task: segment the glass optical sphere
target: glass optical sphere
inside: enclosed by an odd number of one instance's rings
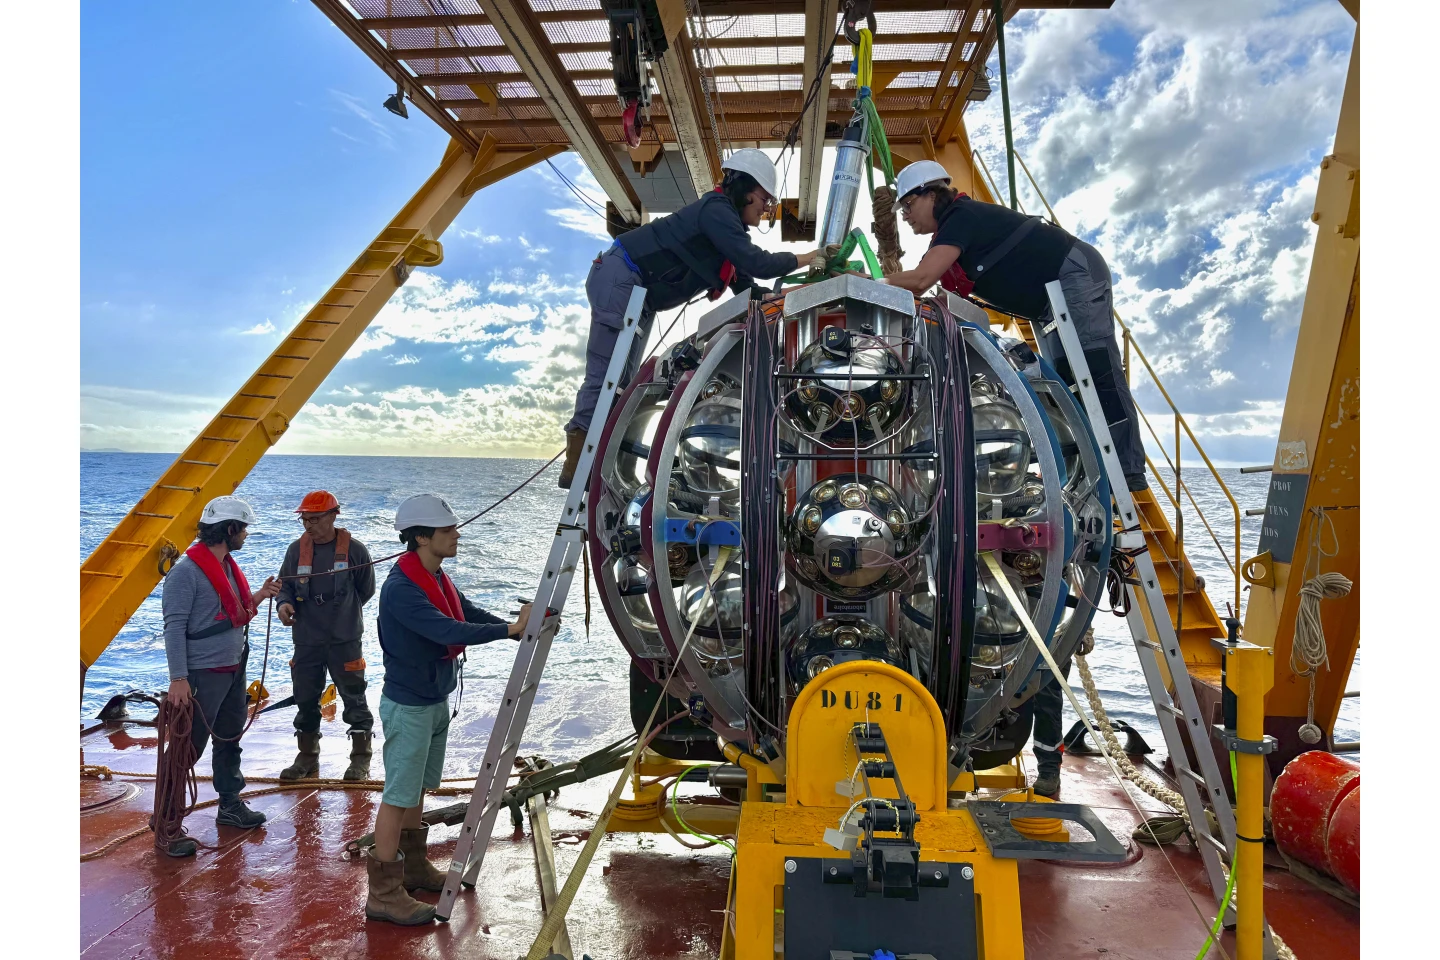
[[[1005,498],[1021,491],[1027,475],[1032,451],[1029,435],[1020,412],[1014,404],[1000,396],[999,388],[985,378],[977,378],[972,384],[971,390],[976,462],[976,494],[980,500]]]
[[[654,615],[647,593],[649,578],[648,571],[641,567],[635,558],[623,557],[616,560],[613,569],[613,573],[617,589],[621,596],[622,606],[637,629],[652,633],[658,630]]]
[[[737,572],[723,572],[712,587],[707,585],[708,573],[697,563],[676,590],[677,603],[686,632],[695,624],[692,647],[703,656],[713,658],[739,657],[742,649],[743,602],[743,577]]]
[[[1026,629],[1006,594],[987,566],[979,571],[975,604],[974,636],[977,645],[1013,645],[1013,653],[1005,661],[1013,660],[1021,651],[1026,634]],[[1006,575],[1012,589],[1023,604],[1027,604],[1026,616],[1034,615],[1028,605],[1029,599],[1018,577],[1006,571]]]
[[[726,500],[738,500],[740,481],[740,426],[743,417],[739,397],[718,393],[697,403],[683,429],[677,449],[677,456],[681,475],[689,492],[707,499],[713,496]],[[710,381],[705,390],[724,387],[720,381]]]
[[[791,680],[799,687],[833,665],[856,660],[867,660],[884,662],[903,667],[902,644],[868,619],[853,615],[837,615],[818,620],[805,631],[790,648],[787,658]]]
[[[817,483],[799,498],[788,523],[786,561],[788,569],[800,583],[835,600],[866,600],[897,588],[908,579],[913,553],[923,534],[893,488],[878,478],[861,474],[840,474]]]
[[[804,431],[831,443],[870,442],[896,425],[909,404],[909,381],[885,378],[885,374],[903,374],[904,365],[894,351],[881,344],[846,334],[842,337],[826,336],[802,350],[793,369],[802,379],[787,381],[790,391],[784,403],[790,419]]]

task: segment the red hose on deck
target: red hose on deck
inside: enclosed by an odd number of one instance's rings
[[[1321,872],[1331,873],[1331,864],[1326,845],[1327,833],[1332,817],[1340,803],[1359,786],[1359,766],[1323,751],[1310,751],[1293,759],[1275,781],[1271,796],[1272,829],[1277,847],[1287,856]],[[1358,821],[1357,817],[1356,844],[1358,865]]]
[[[1360,789],[1358,784],[1340,801],[1330,819],[1326,837],[1326,846],[1331,873],[1356,895],[1360,892]]]

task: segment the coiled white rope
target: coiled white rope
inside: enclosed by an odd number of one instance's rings
[[[1348,595],[1353,585],[1347,577],[1337,571],[1318,574],[1304,583],[1299,592],[1300,596],[1290,660],[1291,669],[1298,677],[1309,679],[1309,689],[1306,722],[1298,731],[1300,739],[1309,745],[1319,743],[1324,733],[1314,722],[1315,687],[1318,670],[1322,667],[1329,669],[1328,653],[1320,612],[1321,599],[1338,599]]]

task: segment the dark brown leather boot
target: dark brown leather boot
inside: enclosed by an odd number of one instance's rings
[[[566,431],[567,444],[564,462],[558,482],[558,486],[563,489],[569,489],[573,480],[583,448],[588,431],[580,429]]]
[[[434,866],[428,859],[428,825],[412,829],[402,829],[399,842],[399,848],[404,857],[403,885],[408,890],[425,890],[433,892],[443,891],[447,874]]]
[[[395,861],[384,862],[367,855],[368,893],[365,911],[367,918],[387,921],[401,925],[416,925],[430,922],[434,918],[435,910],[433,906],[414,899],[404,888],[402,880],[406,865],[404,854],[399,852]]]

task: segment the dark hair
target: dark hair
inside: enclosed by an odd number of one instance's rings
[[[933,197],[933,215],[937,221],[942,217],[948,208],[959,196],[958,190],[942,183],[937,183],[924,188],[924,192],[928,192]]]
[[[437,528],[419,525],[408,527],[399,533],[400,542],[404,543],[408,552],[413,552],[419,549],[418,538],[422,537],[428,539],[434,536]]]
[[[721,190],[740,213],[749,205],[749,194],[759,187],[758,181],[750,174],[734,170],[726,170],[721,185]]]
[[[227,519],[219,522],[206,524],[202,522],[197,524],[198,540],[203,544],[209,546],[226,543],[247,526],[243,522],[232,519]]]

